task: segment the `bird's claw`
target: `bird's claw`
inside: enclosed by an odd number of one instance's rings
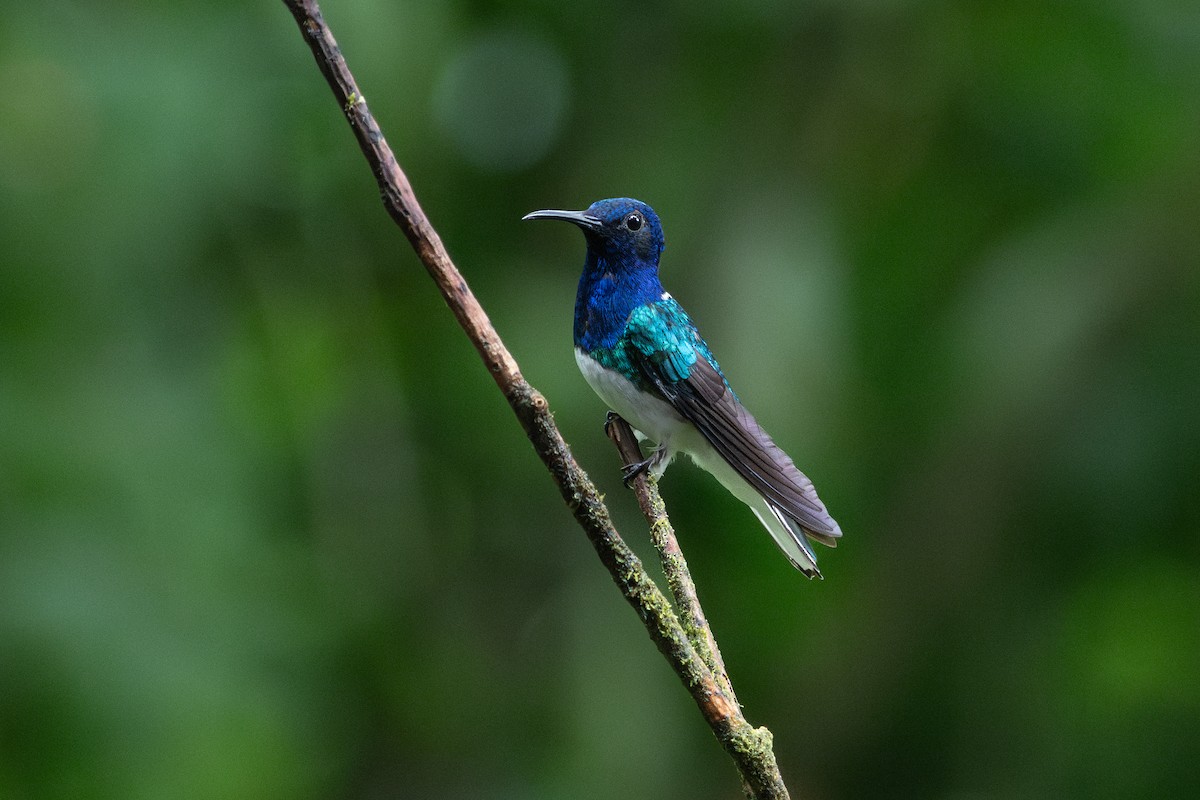
[[[655,458],[651,457],[642,461],[627,465],[622,468],[623,482],[626,488],[629,488],[631,482],[639,476],[644,474],[652,464]]]
[[[639,476],[644,474],[657,460],[657,453],[648,458],[622,467],[623,483],[625,487],[629,488],[632,482]],[[613,438],[613,425],[622,418],[615,412],[611,410],[607,412],[604,428],[606,435]]]
[[[612,427],[614,424],[620,417],[616,412],[609,410],[606,415],[606,419],[604,425],[604,431],[606,435],[611,438],[612,434]]]

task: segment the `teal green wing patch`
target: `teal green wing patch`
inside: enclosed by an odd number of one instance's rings
[[[697,348],[695,328],[672,299],[638,307],[631,314],[626,327],[627,346],[631,360],[641,362],[640,367],[644,370],[652,372],[660,379],[669,383],[677,383],[685,380],[690,376],[696,362],[701,355]]]

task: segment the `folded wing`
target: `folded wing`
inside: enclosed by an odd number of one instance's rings
[[[809,537],[833,547],[842,532],[820,500],[811,481],[794,464],[790,457],[780,449],[738,400],[711,358],[695,327],[672,299],[640,308],[631,315],[629,327],[630,356],[650,385],[696,428],[737,473],[772,505],[797,522]]]

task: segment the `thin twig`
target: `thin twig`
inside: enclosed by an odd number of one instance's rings
[[[731,757],[756,798],[776,800],[789,797],[773,755],[771,734],[765,728],[753,729],[696,651],[667,600],[614,527],[599,492],[575,460],[555,424],[545,398],[528,383],[453,262],[423,210],[368,107],[315,0],[285,0],[347,120],[378,182],[385,208],[401,228],[513,410],[577,520],[627,601],[634,607],[656,645],[683,682],[716,736]]]
[[[637,475],[630,483],[647,523],[681,622],[692,643],[731,700],[738,703],[720,652],[699,600],[698,593],[657,487],[657,481],[647,470]],[[643,457],[636,438],[629,424],[617,414],[610,412],[605,427],[607,434],[616,446],[625,466],[640,462]]]

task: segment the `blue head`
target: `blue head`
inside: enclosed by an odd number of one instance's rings
[[[522,219],[560,219],[574,223],[584,232],[589,250],[602,260],[612,262],[614,267],[636,268],[637,262],[655,267],[665,244],[662,228],[657,215],[651,207],[640,201],[629,198],[613,198],[595,202],[584,211],[541,210],[528,214]]]
[[[619,336],[631,311],[641,305],[659,300],[663,292],[658,276],[659,257],[665,245],[663,231],[657,215],[647,204],[629,198],[614,198],[595,202],[584,211],[541,210],[528,214],[523,219],[559,219],[573,223],[583,231],[587,242],[587,255],[577,294],[574,332],[576,345],[589,352],[597,347],[612,347]]]

